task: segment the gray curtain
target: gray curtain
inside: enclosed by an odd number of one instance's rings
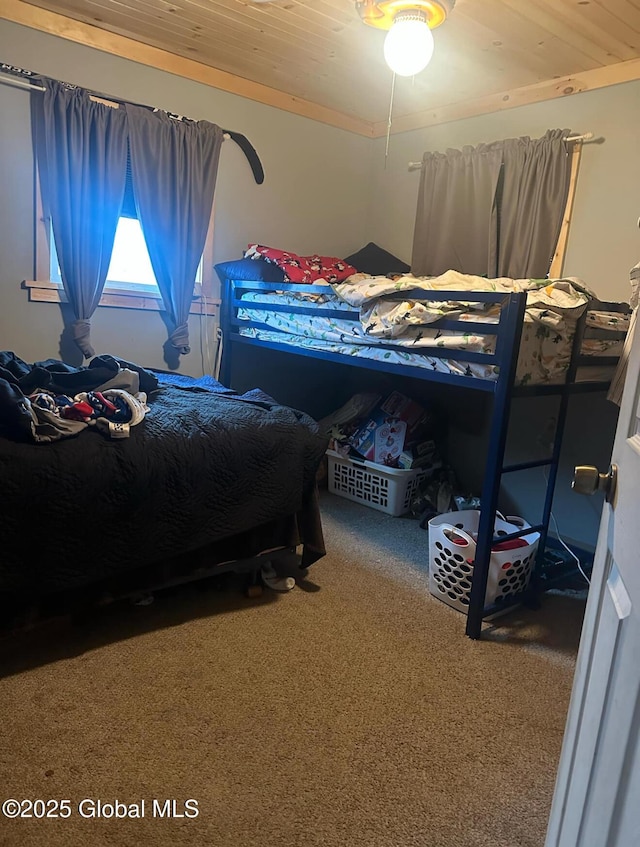
[[[570,130],[551,130],[541,139],[519,138],[439,153],[424,153],[417,207],[412,258],[412,272],[417,275],[438,275],[450,269],[474,275],[543,278],[547,276],[559,235],[568,194],[570,174],[570,159],[565,139]]]
[[[86,359],[95,354],[90,341],[90,320],[100,300],[108,271],[125,188],[127,152],[127,117],[124,111],[93,102],[85,90],[68,88],[54,80],[45,79],[45,94],[32,94],[32,102],[37,122],[36,149],[43,194],[50,213],[63,286],[75,317],[72,328],[74,339]]]
[[[155,275],[166,310],[175,327],[169,338],[171,345],[182,354],[189,353],[188,317],[192,301],[197,270],[204,248],[211,215],[223,132],[219,127],[206,121],[190,122],[174,120],[165,113],[127,105],[132,179],[137,211]]]
[[[412,272],[416,275],[435,276],[451,269],[470,274],[495,276],[497,243],[497,220],[496,197],[501,170],[502,150],[494,145],[482,145],[476,148],[465,147],[461,150],[449,149],[446,153],[428,152],[424,154],[419,188],[412,257]]]
[[[548,130],[543,138],[533,139],[525,137],[503,141],[503,182],[500,210],[499,242],[497,275],[514,278],[547,278],[560,232],[568,195],[571,167],[568,146],[565,140],[570,130]]]

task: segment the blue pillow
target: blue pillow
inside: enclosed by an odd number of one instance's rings
[[[284,271],[276,265],[263,260],[242,259],[216,264],[214,267],[222,282],[228,279],[247,281],[284,282],[285,278]]]

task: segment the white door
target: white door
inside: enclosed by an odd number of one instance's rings
[[[617,468],[617,488],[612,502],[604,505],[576,672],[545,847],[640,847],[640,381],[640,328],[636,327],[612,458]]]

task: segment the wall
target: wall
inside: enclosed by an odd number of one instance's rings
[[[183,114],[195,119],[206,119],[246,135],[259,153],[265,172],[265,184],[257,186],[243,153],[232,141],[223,145],[216,192],[215,261],[238,258],[248,242],[255,241],[284,247],[303,254],[317,251],[330,255],[345,256],[365,244],[367,191],[372,145],[370,140],[73,43],[11,23],[0,21],[0,60],[102,92]],[[31,148],[28,92],[0,84],[0,192],[5,201],[0,209],[0,349],[11,349],[28,361],[60,356],[60,340],[64,317],[58,305],[28,302],[20,281],[33,278],[33,160]],[[166,367],[162,353],[168,330],[160,313],[100,307],[93,318],[92,340],[97,352],[111,352],[152,367]],[[192,315],[190,323],[192,353],[181,360],[181,371],[200,376],[211,358],[213,326]],[[201,342],[208,331],[209,349]]]
[[[384,165],[384,139],[375,140],[369,230],[373,239],[410,263],[419,172],[408,172],[408,161],[420,161],[424,152],[524,135],[539,137],[549,128],[566,127],[578,133],[593,131],[598,140],[584,145],[564,270],[564,274],[582,278],[602,299],[624,301],[630,299],[629,270],[640,258],[640,232],[636,226],[640,211],[640,157],[637,152],[640,133],[640,82],[633,82],[556,100],[392,136],[386,169]],[[588,548],[595,545],[602,498],[583,498],[570,492],[574,464],[595,464],[607,470],[617,418],[617,408],[601,393],[578,396],[571,399],[553,510],[562,534]],[[468,406],[453,409],[448,452],[464,485],[478,492],[483,478],[488,416],[477,413],[477,401],[467,397]],[[542,458],[546,455],[537,440],[557,410],[558,401],[552,398],[517,400],[513,406],[509,447],[510,461]],[[534,522],[540,518],[545,484],[542,470],[510,475],[502,490],[502,504]]]

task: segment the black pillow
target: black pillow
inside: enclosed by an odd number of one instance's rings
[[[343,259],[356,268],[359,272],[369,274],[373,276],[383,276],[389,274],[404,274],[410,272],[410,266],[392,254],[370,241],[367,245],[357,252]]]
[[[278,266],[263,260],[242,259],[234,261],[230,261],[216,264],[214,267],[222,282],[228,279],[247,281],[284,282],[285,278],[284,271]]]

